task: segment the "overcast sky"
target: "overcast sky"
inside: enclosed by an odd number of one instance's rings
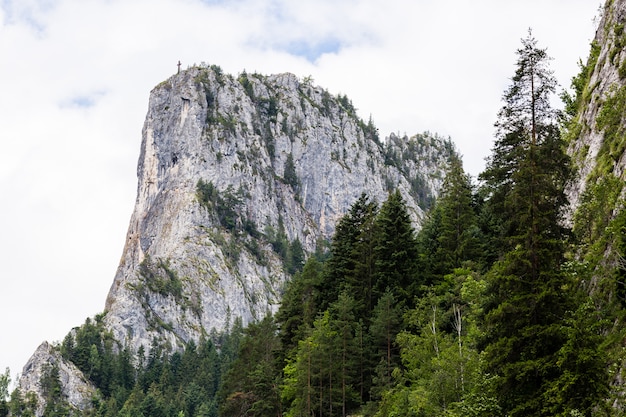
[[[483,168],[493,140],[494,125],[502,94],[514,72],[515,52],[530,26],[541,47],[547,47],[557,79],[565,89],[578,71],[578,59],[586,60],[599,12],[600,0],[128,0],[0,0],[0,229],[0,373],[9,366],[14,378],[42,340],[61,341],[68,331],[102,310],[122,252],[136,191],[136,167],[150,89],[175,73],[178,60],[185,67],[204,62],[221,66],[225,72],[237,74],[243,70],[267,74],[291,72],[302,78],[308,76],[334,94],[347,94],[365,120],[371,115],[382,137],[392,132],[411,135],[427,130],[451,137],[464,157],[465,169],[475,177]]]

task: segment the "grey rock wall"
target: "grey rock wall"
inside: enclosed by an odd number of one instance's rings
[[[417,227],[424,213],[417,200],[418,193],[435,197],[441,184],[447,159],[453,150],[449,141],[421,134],[411,139],[391,136],[387,146],[375,139],[373,130],[357,117],[351,103],[291,74],[267,76],[242,74],[237,78],[223,74],[217,67],[195,67],[170,78],[152,91],[144,128],[138,168],[138,191],[121,262],[106,302],[106,322],[117,340],[128,341],[136,349],[143,345],[146,350],[154,337],[174,348],[213,330],[222,331],[238,317],[245,324],[277,309],[286,276],[280,257],[271,249],[268,232],[283,231],[289,243],[298,239],[306,252],[312,252],[320,238],[329,239],[338,220],[363,191],[382,202],[390,189],[398,187],[405,198]],[[212,183],[219,196],[234,195],[240,197],[235,224],[248,223],[257,233],[249,233],[240,226],[231,231],[217,220],[214,208],[200,204],[195,191],[199,180]],[[156,291],[147,280],[147,269],[166,280],[168,274],[175,274],[182,286],[180,293]],[[297,182],[285,180],[289,158],[293,161]]]
[[[623,30],[626,19],[626,2],[621,0],[607,1],[593,41],[599,49],[597,60],[585,89],[585,104],[578,118],[580,133],[574,137],[569,146],[569,152],[572,157],[577,169],[576,181],[569,187],[568,194],[573,213],[579,205],[582,197],[590,182],[596,179],[589,175],[595,170],[599,162],[600,154],[605,156],[608,151],[605,147],[605,130],[598,127],[598,118],[609,99],[626,86],[626,76],[625,69],[626,53],[623,44],[626,40]],[[626,166],[626,153],[621,153],[614,162],[609,171],[602,174],[612,174],[619,178],[625,179],[624,170]],[[622,116],[621,124],[625,125],[626,121]],[[622,31],[618,30],[621,25]]]
[[[62,388],[61,396],[73,409],[82,411],[91,408],[91,399],[96,393],[96,389],[87,379],[77,367],[63,359],[58,351],[53,348],[49,343],[43,342],[36,350],[24,367],[18,386],[22,393],[33,392],[37,399],[37,404],[36,415],[43,416],[46,404],[44,400],[42,382],[42,378],[53,366],[58,369],[59,380]]]

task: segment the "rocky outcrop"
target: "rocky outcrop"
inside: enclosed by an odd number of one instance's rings
[[[215,331],[221,331],[240,318],[244,324],[277,309],[290,262],[300,262],[295,253],[314,251],[319,240],[331,238],[336,222],[363,191],[382,203],[389,191],[398,187],[406,201],[416,226],[423,215],[423,210],[441,186],[448,157],[455,151],[450,141],[428,134],[401,138],[393,135],[383,144],[374,125],[360,120],[347,97],[336,97],[307,80],[302,81],[290,73],[270,76],[240,74],[237,78],[222,73],[219,67],[201,66],[184,71],[160,84],[151,93],[138,166],[138,192],[120,265],[106,301],[106,325],[117,339],[137,350],[142,345],[147,352],[153,339],[172,349]]]
[[[61,400],[67,403],[72,409],[83,411],[92,407],[91,399],[97,395],[96,389],[76,366],[64,360],[59,352],[48,343],[44,342],[40,345],[24,367],[18,386],[22,393],[33,392],[37,399],[36,415],[43,416],[46,404],[46,392],[49,388],[41,385],[46,380],[45,375],[55,368],[58,372],[58,378],[61,388]]]
[[[575,125],[571,130],[569,152],[572,156],[577,170],[577,180],[570,186],[568,194],[574,211],[579,205],[585,190],[599,178],[605,178],[610,175],[625,180],[624,172],[626,165],[626,144],[623,139],[626,132],[626,55],[626,34],[624,27],[626,20],[626,1],[615,0],[606,2],[587,63],[578,79],[580,86],[579,99],[581,100],[579,112],[576,116]]]
[[[588,60],[574,81],[577,92],[577,111],[568,130],[569,152],[577,169],[577,176],[568,193],[572,209],[570,214],[575,233],[581,241],[577,248],[577,255],[591,275],[581,282],[605,312],[613,308],[618,311],[623,309],[624,248],[620,242],[623,238],[624,210],[626,200],[626,0],[609,0],[605,4]],[[613,323],[614,328],[605,330],[616,343],[603,347],[612,352],[609,356],[613,362],[610,366],[611,388],[607,401],[613,408],[614,415],[623,415],[626,411],[624,406],[626,365],[626,359],[623,354],[623,325],[619,319]]]

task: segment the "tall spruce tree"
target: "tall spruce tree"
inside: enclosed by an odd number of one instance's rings
[[[440,246],[440,253],[438,257],[442,265],[446,267],[445,273],[450,273],[453,269],[461,266],[463,262],[478,258],[478,234],[476,216],[472,203],[472,186],[470,177],[463,170],[462,162],[458,156],[452,156],[450,164],[438,203],[442,208],[441,223],[441,232],[438,238]]]
[[[436,285],[442,281],[444,276],[451,273],[455,268],[460,268],[465,261],[477,261],[480,257],[480,233],[473,201],[473,189],[470,176],[464,172],[461,159],[454,154],[450,160],[446,176],[438,199],[422,229],[418,235],[418,245],[420,270],[424,283],[430,285]]]
[[[530,31],[528,37],[522,40],[522,48],[518,50],[517,68],[510,87],[504,92],[504,105],[498,115],[496,141],[486,169],[481,176],[485,183],[491,215],[499,226],[500,260],[494,264],[488,274],[490,300],[485,307],[486,336],[484,341],[489,371],[499,375],[499,391],[501,405],[508,416],[528,416],[557,415],[560,411],[549,393],[562,372],[558,362],[558,354],[566,343],[565,316],[573,307],[570,283],[562,268],[564,258],[566,231],[563,226],[562,215],[566,199],[564,188],[571,175],[569,162],[557,123],[557,112],[551,107],[550,100],[557,84],[548,66],[549,58],[545,49],[537,48],[537,43]]]
[[[350,211],[339,220],[332,242],[331,252],[320,289],[319,308],[323,311],[338,298],[339,293],[343,289],[353,292],[356,301],[361,304],[360,310],[370,312],[374,302],[372,301],[373,269],[374,220],[377,214],[377,203],[371,200],[367,194],[363,193],[351,207]]]
[[[276,324],[272,316],[268,315],[257,323],[251,323],[244,331],[244,337],[240,345],[238,356],[227,373],[223,381],[222,392],[220,393],[222,406],[221,415],[238,416],[263,416],[280,415],[280,409],[279,370],[276,363],[275,356],[280,344],[277,334]]]
[[[297,273],[287,286],[282,299],[281,305],[276,315],[276,321],[280,330],[279,333],[282,345],[282,350],[285,355],[298,345],[298,341],[304,338],[308,330],[312,325],[319,311],[316,303],[319,299],[318,288],[320,284],[323,269],[323,265],[314,258],[316,257],[310,257],[305,264],[303,270]]]
[[[387,199],[382,205],[376,220],[376,245],[374,249],[375,265],[376,269],[374,290],[377,301],[389,288],[400,303],[410,306],[421,283],[417,279],[417,242],[414,229],[404,201],[399,190],[390,193]]]

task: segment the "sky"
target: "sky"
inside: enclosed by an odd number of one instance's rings
[[[291,72],[302,78],[309,77],[333,94],[347,94],[363,119],[373,118],[382,138],[392,133],[412,135],[428,131],[451,138],[462,155],[466,171],[475,177],[482,171],[493,142],[494,126],[502,95],[515,71],[516,51],[530,29],[552,58],[551,66],[562,89],[568,89],[581,59],[585,62],[600,12],[600,0],[273,0],[0,0],[0,263],[0,373],[9,366],[13,381],[41,342],[60,342],[71,329],[104,310],[104,303],[121,256],[137,188],[136,167],[139,155],[142,128],[152,87],[176,73],[179,59],[183,69],[196,64],[219,65],[226,73],[257,72],[264,74]]]

